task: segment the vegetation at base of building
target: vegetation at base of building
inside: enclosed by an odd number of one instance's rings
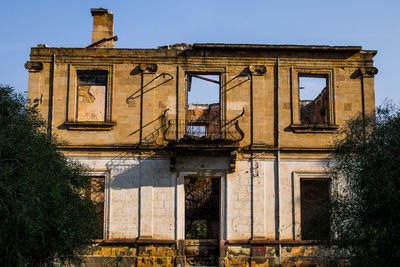
[[[98,219],[91,201],[83,196],[82,192],[89,187],[89,179],[85,174],[86,170],[83,166],[66,158],[57,148],[60,143],[56,138],[48,134],[45,123],[39,116],[36,110],[26,106],[26,100],[20,95],[14,93],[12,88],[8,86],[0,86],[0,230],[0,266],[50,266],[54,264],[65,264],[79,262],[79,256],[90,243],[97,230]]]
[[[400,261],[400,146],[400,109],[390,102],[377,109],[376,118],[366,118],[360,117],[350,120],[341,131],[338,138],[335,142],[333,156],[335,164],[330,168],[332,197],[331,201],[331,210],[332,228],[335,240],[339,240],[340,244],[349,246],[352,251],[361,261],[361,266],[397,266]]]

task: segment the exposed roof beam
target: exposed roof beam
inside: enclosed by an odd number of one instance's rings
[[[201,76],[193,74],[189,74],[188,76],[194,77],[200,79],[211,82],[218,84],[220,84],[219,81],[208,78]]]

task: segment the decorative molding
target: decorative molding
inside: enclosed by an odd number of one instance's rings
[[[292,203],[292,231],[294,240],[301,240],[301,205],[300,184],[300,179],[329,179],[326,171],[320,171],[298,170],[294,170],[292,173],[292,198],[293,196]]]
[[[236,151],[231,151],[229,161],[229,171],[230,173],[234,173],[236,168],[236,161],[237,155],[237,151],[235,150]]]
[[[296,133],[333,133],[340,127],[337,125],[332,125],[308,124],[293,124],[291,125],[290,126],[291,130]]]
[[[314,245],[323,244],[323,241],[315,240],[280,240],[266,239],[254,240],[242,239],[240,240],[221,240],[219,243],[226,246],[233,245],[245,244],[258,245],[280,245],[278,244],[287,245]],[[181,241],[185,242],[183,243],[194,242],[189,240],[167,239],[139,239],[135,238],[133,239],[118,239],[98,240],[94,241],[99,245],[112,245],[135,244],[176,244]],[[213,240],[207,240],[204,242],[213,242]]]
[[[104,214],[103,235],[103,239],[109,239],[110,237],[110,209],[111,201],[110,203],[111,179],[111,170],[109,169],[93,169],[88,172],[88,176],[103,176],[104,178]]]
[[[284,240],[264,239],[259,239],[255,240],[247,239],[238,239],[236,240],[220,240],[226,245],[240,245],[244,244],[257,245],[312,245],[322,244],[325,242],[318,240]]]
[[[106,71],[107,73],[106,95],[105,102],[105,121],[94,122],[97,123],[112,123],[112,109],[113,91],[113,87],[114,66],[111,64],[86,64],[80,63],[78,64],[70,64],[70,67],[68,71],[68,91],[67,102],[67,115],[66,122],[75,122],[80,119],[77,117],[78,111],[78,107],[77,102],[78,98],[77,93],[78,95],[78,73],[82,71],[88,72],[95,71]],[[89,122],[82,121],[83,125],[84,124]]]
[[[24,66],[25,66],[26,70],[27,68],[29,72],[40,72],[43,68],[43,63],[40,61],[27,61]]]
[[[299,76],[314,77],[326,78],[326,84],[328,92],[328,102],[329,108],[328,123],[327,127],[335,127],[336,123],[335,93],[335,87],[334,70],[331,66],[330,68],[293,68],[292,71],[290,87],[291,91],[292,121],[292,125],[300,125],[300,107],[299,100],[300,102],[299,89]],[[316,132],[316,129],[309,132]],[[309,125],[306,127],[311,128]],[[320,132],[326,132],[325,130]]]
[[[119,244],[117,245],[126,244],[175,244],[179,241],[178,240],[172,239],[146,239],[135,238],[131,239],[113,239],[103,240],[99,241],[99,245],[110,245]]]
[[[361,76],[366,77],[373,77],[378,73],[378,69],[375,67],[361,67],[359,70]]]
[[[96,122],[98,121],[92,122],[72,122],[66,121],[64,124],[68,130],[88,131],[109,131],[117,124],[114,122]]]
[[[147,63],[143,63],[139,65],[140,70],[143,72],[151,73],[155,73],[157,70],[157,64]]]
[[[251,65],[248,67],[248,71],[253,75],[257,76],[261,76],[265,74],[267,70],[266,66],[264,65]]]

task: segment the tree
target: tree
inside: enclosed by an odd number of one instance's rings
[[[5,86],[0,86],[0,234],[0,266],[43,266],[52,265],[57,262],[61,264],[75,262],[80,259],[80,255],[91,242],[96,232],[98,220],[91,201],[85,198],[82,193],[89,185],[89,178],[85,175],[86,169],[78,163],[68,160],[56,147],[61,144],[55,137],[49,135],[43,121],[36,110],[25,105],[25,99],[20,95],[14,93],[11,87]]]
[[[334,145],[334,163],[330,170],[330,174],[332,178],[332,196],[331,207],[332,229],[339,244],[346,245],[361,261],[362,266],[397,266],[400,261],[400,119],[400,110],[392,104],[387,104],[377,110],[377,118],[365,118],[361,116],[348,122],[342,130]]]

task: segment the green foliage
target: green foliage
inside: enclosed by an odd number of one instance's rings
[[[185,225],[185,238],[188,239],[206,239],[207,237],[207,221],[205,220],[186,220]]]
[[[335,235],[335,240],[339,240],[341,244],[348,245],[361,260],[363,266],[396,266],[400,261],[400,147],[400,110],[391,104],[387,104],[382,108],[377,109],[377,118],[364,118],[360,117],[349,121],[342,131],[334,146],[334,165],[331,169],[332,185],[332,209],[331,214],[333,231]]]
[[[14,94],[12,88],[5,86],[0,86],[0,230],[0,266],[43,266],[52,265],[56,262],[63,264],[79,261],[79,255],[91,242],[96,230],[98,221],[91,202],[83,197],[80,192],[89,186],[89,181],[82,166],[77,163],[70,161],[61,153],[57,151],[57,147],[60,143],[53,137],[48,135],[44,121],[40,119],[36,110],[25,106],[24,97]]]

